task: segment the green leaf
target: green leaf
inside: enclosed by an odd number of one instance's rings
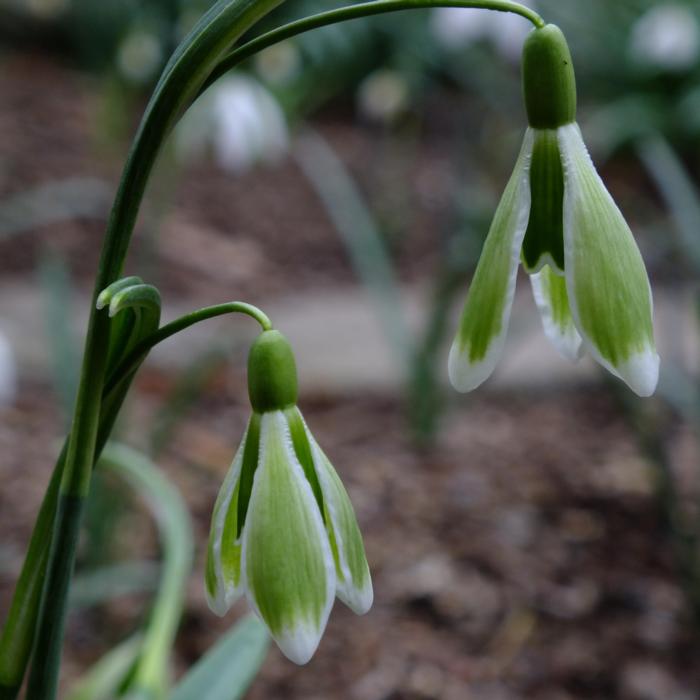
[[[449,363],[449,376],[454,387],[459,391],[469,391],[477,387],[490,376],[499,358],[505,338],[515,289],[517,272],[523,238],[527,227],[530,209],[530,194],[528,173],[535,131],[528,129],[514,170],[503,195],[484,245],[462,314],[458,331],[450,352]]]
[[[697,231],[700,224],[700,196],[693,181],[684,164],[668,142],[660,134],[644,139],[638,146],[638,152],[642,161],[664,200],[677,232],[679,245],[684,258],[692,264],[696,272],[700,272],[700,236]]]
[[[126,479],[147,503],[158,527],[163,553],[163,567],[158,589],[143,635],[143,646],[128,682],[128,691],[155,698],[161,697],[168,682],[168,663],[184,603],[187,581],[192,568],[193,544],[191,521],[185,504],[178,490],[148,458],[138,452],[123,445],[109,444],[105,449],[101,458],[102,468],[108,468]]]
[[[202,657],[179,682],[169,696],[169,700],[237,700],[243,697],[257,674],[267,654],[269,643],[269,638],[264,626],[255,616],[249,615],[241,620]]]
[[[69,691],[66,700],[111,700],[119,695],[119,689],[132,668],[141,650],[142,640],[141,636],[137,635],[126,640],[111,650],[94,665],[87,674],[78,681]]]
[[[324,206],[327,214],[346,249],[354,270],[370,296],[373,310],[377,315],[394,353],[406,366],[411,358],[414,341],[407,325],[396,273],[379,226],[359,188],[337,154],[320,134],[307,130],[299,140],[295,155],[298,164]],[[340,33],[347,33],[349,26],[338,27]]]

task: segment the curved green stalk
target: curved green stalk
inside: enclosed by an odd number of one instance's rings
[[[105,393],[109,394],[120,383],[126,379],[130,379],[150,350],[158,344],[183,330],[204,320],[231,313],[241,313],[249,316],[259,323],[263,331],[271,330],[273,326],[268,316],[260,309],[245,302],[233,301],[202,308],[185,315],[163,326],[144,338],[134,347],[117,367],[105,387]]]
[[[372,1],[331,10],[300,19],[263,34],[235,49],[219,63],[203,85],[202,92],[228,71],[244,60],[269,47],[282,41],[310,30],[349,20],[404,10],[443,7],[482,9],[517,14],[528,20],[537,28],[543,28],[546,23],[540,15],[533,10],[517,2],[506,0],[372,0]]]

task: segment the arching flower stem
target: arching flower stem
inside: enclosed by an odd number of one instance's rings
[[[161,327],[150,335],[141,340],[125,358],[116,369],[113,376],[105,386],[105,395],[109,394],[115,387],[134,372],[151,349],[165,340],[197,323],[216,317],[232,313],[241,313],[249,316],[259,323],[263,331],[271,330],[273,326],[268,316],[260,309],[245,302],[233,301],[211,306],[205,307],[187,314]]]
[[[545,27],[546,22],[537,12],[517,2],[506,0],[372,0],[372,1],[326,11],[297,20],[265,33],[240,46],[227,55],[215,68],[202,87],[202,93],[224,74],[246,59],[267,48],[288,39],[311,30],[345,21],[405,10],[444,7],[480,9],[517,14],[528,20],[537,28]]]

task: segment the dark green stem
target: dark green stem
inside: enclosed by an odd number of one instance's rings
[[[0,700],[10,700],[17,695],[31,650],[45,572],[47,566],[50,540],[56,513],[56,505],[66,452],[64,445],[42,502],[25,558],[24,564],[16,585],[16,591],[0,639]]]
[[[405,10],[442,7],[483,9],[517,14],[528,20],[537,28],[543,28],[546,24],[542,17],[533,10],[517,2],[506,0],[374,0],[372,1],[335,9],[303,18],[261,35],[235,49],[219,63],[203,85],[202,92],[228,71],[244,60],[269,47],[282,41],[310,30],[337,23],[354,19]]]

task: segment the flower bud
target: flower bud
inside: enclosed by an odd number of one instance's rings
[[[284,409],[297,404],[297,377],[295,359],[290,345],[284,335],[274,329],[260,334],[251,347],[248,359],[248,392],[253,410],[259,413]]]
[[[523,50],[522,74],[525,105],[530,126],[537,129],[556,129],[561,126],[574,122],[576,117],[576,92],[574,71],[570,51],[564,35],[558,27],[551,23],[542,28],[534,29],[526,39]]]

